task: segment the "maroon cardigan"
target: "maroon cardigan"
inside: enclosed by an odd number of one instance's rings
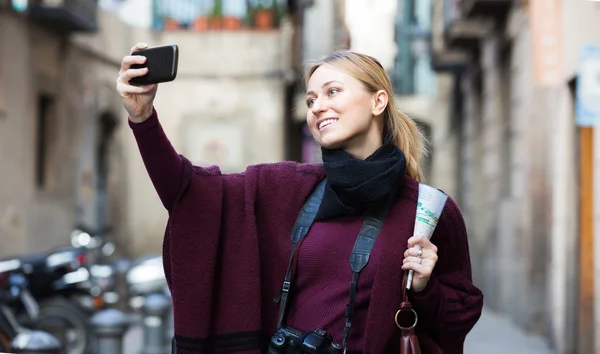
[[[192,353],[235,352],[260,353],[276,328],[278,305],[272,302],[282,283],[291,251],[290,231],[305,200],[318,182],[324,178],[322,165],[302,164],[287,162],[249,166],[244,173],[223,175],[217,167],[199,168],[177,154],[164,133],[155,112],[147,121],[138,124],[130,122],[147,170],[163,204],[169,213],[163,247],[164,266],[173,301],[177,349],[180,354]],[[428,285],[422,292],[409,294],[419,317],[417,332],[424,353],[462,353],[465,337],[480,317],[484,296],[472,283],[467,234],[461,213],[456,203],[449,198],[432,239],[437,246],[439,259]],[[418,192],[418,182],[406,176],[405,184],[392,208],[379,236],[382,250],[373,286],[363,339],[364,353],[398,353],[400,332],[393,321],[401,296],[403,254],[413,230]]]

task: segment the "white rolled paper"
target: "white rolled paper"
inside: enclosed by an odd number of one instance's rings
[[[437,189],[424,184],[419,184],[419,191],[415,223],[413,235],[416,236],[420,235],[428,238],[429,240],[431,238],[438,222],[447,200],[447,195]],[[409,270],[408,278],[406,288],[411,289],[414,270]],[[415,248],[420,249],[419,244]]]

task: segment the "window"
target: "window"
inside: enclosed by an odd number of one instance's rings
[[[110,200],[109,185],[110,147],[117,125],[117,120],[114,115],[107,112],[100,115],[97,127],[96,156],[96,167],[97,173],[96,175],[97,181],[96,185],[97,189],[97,218],[99,224],[102,227],[110,225]]]
[[[431,0],[404,0],[400,3],[396,27],[396,41],[398,45],[393,82],[395,91],[401,95],[420,95],[431,96],[435,95],[436,77],[431,67],[431,57],[430,53],[431,39],[431,20],[432,4]]]
[[[54,99],[47,95],[39,95],[37,105],[38,110],[37,113],[36,149],[35,168],[35,180],[37,188],[44,188],[47,183],[48,155],[49,142],[48,135],[49,126],[51,123],[51,119],[54,103]]]

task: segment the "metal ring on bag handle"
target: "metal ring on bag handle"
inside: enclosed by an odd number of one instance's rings
[[[400,310],[398,310],[395,316],[395,322],[398,328],[402,330],[405,330],[410,329],[415,327],[418,321],[418,316],[415,310],[414,309],[410,309],[413,313],[415,316],[415,320],[413,325],[409,327],[401,327],[398,321],[398,316],[402,310],[401,308]]]

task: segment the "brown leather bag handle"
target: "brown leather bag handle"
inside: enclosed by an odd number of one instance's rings
[[[399,309],[396,314],[395,319],[396,324],[401,330],[414,329],[418,321],[418,316],[416,312],[413,308],[408,298],[408,291],[406,287],[407,283],[408,275],[408,271],[405,271],[403,276],[402,287],[402,299],[400,304]],[[414,316],[414,321],[407,320],[411,317],[410,312]],[[398,318],[402,315],[405,315],[400,318]]]
[[[402,302],[404,302],[408,301],[407,289],[408,277],[408,271],[404,271],[402,285]]]
[[[418,321],[418,316],[408,298],[407,288],[406,287],[408,279],[408,271],[405,271],[403,276],[402,287],[402,298],[399,309],[396,313],[395,318],[395,322],[401,332],[400,341],[400,354],[421,354],[418,338],[414,331]]]

